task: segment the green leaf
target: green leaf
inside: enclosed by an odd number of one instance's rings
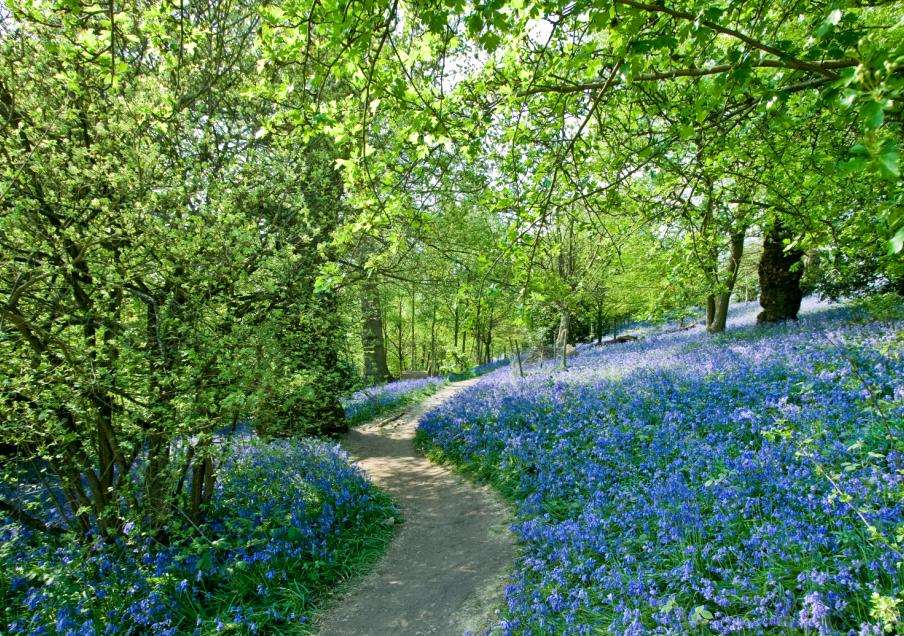
[[[861,115],[864,121],[865,126],[869,129],[875,129],[880,127],[884,120],[883,105],[873,100],[865,103],[861,109]]]
[[[893,238],[889,240],[889,254],[897,254],[901,252],[904,247],[904,226],[901,226],[896,233]]]
[[[501,38],[497,34],[492,32],[487,32],[481,39],[484,49],[489,52],[492,52],[496,50],[501,42]]]
[[[466,18],[466,23],[468,30],[469,34],[473,36],[477,34],[482,30],[483,26],[483,19],[480,14],[475,12]]]
[[[838,169],[843,173],[849,174],[850,173],[858,172],[864,169],[867,163],[867,159],[863,157],[855,157],[838,164]]]
[[[832,11],[816,30],[815,34],[817,38],[823,38],[835,29],[833,28],[839,24],[843,16],[842,10],[835,9],[837,10]]]
[[[880,171],[885,177],[892,178],[896,178],[900,176],[899,161],[899,155],[896,148],[892,147],[879,155],[878,160]]]
[[[667,613],[673,610],[677,605],[674,593],[668,597],[667,602],[660,607],[659,611],[663,613]]]

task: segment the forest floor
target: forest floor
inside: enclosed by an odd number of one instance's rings
[[[491,488],[470,482],[448,468],[434,464],[415,449],[414,438],[420,416],[477,380],[473,379],[449,385],[407,411],[402,417],[388,421],[382,418],[351,431],[342,443],[356,462],[376,485],[393,497],[406,519],[382,561],[358,584],[351,587],[320,620],[322,635],[444,634],[481,633],[498,621],[494,611],[502,605],[504,584],[515,557],[514,539],[509,530],[511,511]]]

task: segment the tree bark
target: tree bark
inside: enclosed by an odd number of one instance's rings
[[[431,331],[428,364],[428,374],[433,375],[436,370],[436,307],[434,303],[432,307],[431,322]]]
[[[460,318],[459,305],[458,301],[456,300],[454,308],[453,317],[453,350],[457,350],[458,346],[459,332],[459,322]]]
[[[494,323],[493,318],[493,308],[491,307],[484,336],[485,340],[484,363],[488,363],[492,358],[492,340]]]
[[[516,367],[519,377],[523,379],[524,375],[522,364],[520,346],[516,339],[510,339],[511,344],[516,363]]]
[[[708,331],[712,333],[725,332],[728,308],[735,285],[743,252],[746,228],[731,234],[730,252],[725,279],[725,287],[714,298],[713,316],[708,326]]]
[[[404,355],[403,332],[404,327],[403,322],[403,300],[401,294],[398,299],[399,308],[398,306],[397,341],[398,373],[400,378],[405,368],[404,361]]]
[[[475,336],[474,355],[477,365],[482,364],[481,353],[482,341],[481,322],[480,324],[481,314],[481,304],[478,298],[475,314],[475,318],[474,327],[475,331],[474,338]]]
[[[803,294],[799,284],[804,271],[800,265],[803,254],[802,250],[796,248],[788,250],[783,243],[790,237],[790,233],[784,226],[780,220],[776,220],[768,230],[764,239],[763,252],[758,268],[760,287],[760,303],[764,310],[757,316],[757,323],[770,323],[797,318]]]
[[[417,348],[415,328],[415,295],[413,289],[410,298],[410,308],[411,312],[410,319],[410,329],[411,341],[410,345],[411,349],[411,366],[414,367],[417,363]]]
[[[596,310],[596,315],[595,319],[596,325],[595,329],[596,331],[596,344],[601,345],[603,341],[605,328],[603,310],[603,302],[598,302]]]
[[[370,382],[377,383],[386,381],[390,379],[386,356],[383,321],[378,289],[374,281],[368,279],[362,286],[361,295],[362,327],[362,343],[364,362],[364,378]]]
[[[570,316],[568,311],[563,309],[560,314],[560,320],[556,343],[556,348],[557,352],[560,356],[560,361],[563,369],[567,368],[567,352]]]

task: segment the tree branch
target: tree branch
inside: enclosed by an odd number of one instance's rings
[[[629,78],[629,82],[644,82],[659,81],[684,77],[697,77],[730,72],[743,66],[725,64],[702,68],[695,67],[637,75]],[[554,85],[539,85],[517,93],[521,97],[544,93],[569,93],[584,92],[601,89],[607,85],[607,80],[574,84]],[[827,70],[853,67],[860,63],[855,59],[839,59],[818,63],[819,67]],[[798,68],[778,60],[764,60],[749,65],[750,68]],[[793,86],[796,90],[801,90],[801,86],[807,88],[819,86],[826,82],[827,78],[822,77],[817,79]]]
[[[635,0],[615,0],[617,4],[621,4],[653,13],[663,13],[676,18],[698,23],[712,30],[737,39],[756,49],[772,54],[785,61],[787,66],[801,70],[807,70],[834,79],[838,77],[831,67],[824,67],[821,63],[805,61],[794,57],[782,50],[759,41],[741,32],[708,20],[700,19],[696,15],[661,5],[649,4]]]
[[[63,534],[64,530],[58,527],[48,525],[39,519],[28,514],[6,500],[0,499],[0,510],[8,515],[16,522],[31,529],[50,534],[58,535]]]

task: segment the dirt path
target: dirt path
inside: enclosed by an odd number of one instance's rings
[[[514,557],[514,541],[507,527],[510,522],[508,508],[490,488],[470,483],[447,468],[433,464],[415,450],[412,441],[421,415],[475,381],[469,381],[448,385],[398,419],[380,428],[379,421],[353,430],[342,443],[369,477],[399,503],[405,520],[382,562],[325,614],[320,623],[323,635],[461,634],[465,632],[482,633],[495,622],[495,610],[501,605],[503,588]]]

